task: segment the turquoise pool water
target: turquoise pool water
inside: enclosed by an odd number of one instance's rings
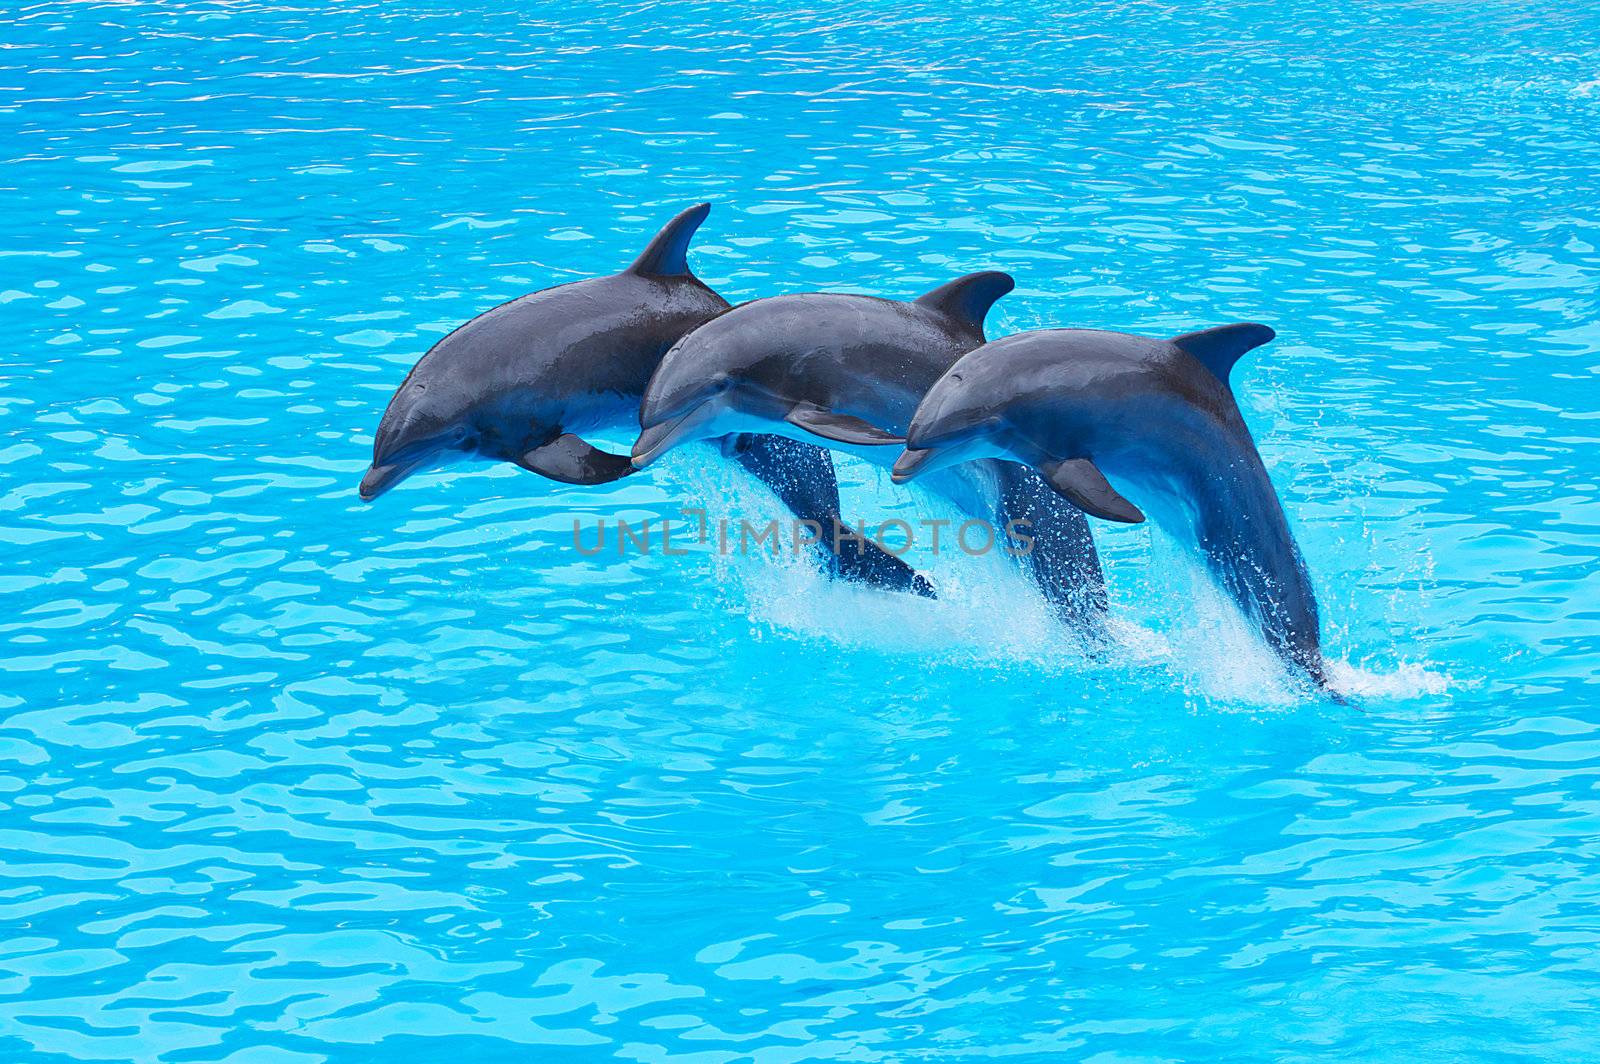
[[[1600,59],[1590,3],[883,5],[35,4],[0,15],[0,310],[6,330],[0,385],[0,1057],[11,1060],[899,1061],[996,1056],[1097,1061],[1587,1059],[1600,1032],[1600,461]],[[1141,529],[1099,527],[1118,617],[1118,651],[1101,661],[1075,655],[1022,580],[994,559],[925,558],[945,596],[936,603],[827,585],[802,565],[757,558],[580,555],[570,542],[573,519],[771,515],[773,500],[704,450],[603,490],[565,489],[505,467],[454,467],[363,507],[354,493],[381,409],[410,364],[450,326],[528,289],[621,267],[674,210],[704,198],[716,204],[690,259],[728,299],[831,287],[908,297],[973,268],[1009,268],[1020,284],[992,315],[991,335],[1062,324],[1169,334],[1242,318],[1273,323],[1281,337],[1240,366],[1237,390],[1313,571],[1335,676],[1352,706],[1299,700],[1175,548]],[[846,467],[848,513],[931,513],[864,465]]]

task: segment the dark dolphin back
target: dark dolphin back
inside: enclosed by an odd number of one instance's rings
[[[983,319],[994,303],[1015,285],[1006,273],[986,271],[962,277],[909,302],[843,293],[805,293],[761,299],[740,306],[691,334],[665,359],[647,391],[643,407],[647,422],[682,405],[708,379],[719,374],[753,383],[769,393],[863,419],[886,432],[902,434],[923,392],[961,355],[984,342]]]

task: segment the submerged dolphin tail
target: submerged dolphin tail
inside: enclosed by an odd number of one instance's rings
[[[825,567],[836,576],[888,590],[907,591],[929,598],[935,597],[932,586],[907,563],[885,550],[870,536],[860,534],[842,521],[836,475],[829,452],[821,447],[779,436],[744,434],[723,439],[723,451],[770,488],[791,512],[817,532],[809,541],[796,538],[795,550],[808,544]]]
[[[949,315],[981,331],[986,314],[997,300],[1014,289],[1016,283],[1010,275],[999,271],[984,271],[966,275],[933,290],[914,300],[917,304]]]
[[[691,273],[685,256],[691,239],[710,211],[710,203],[700,203],[683,211],[666,224],[625,272],[649,276],[685,276]]]
[[[1245,353],[1274,339],[1276,334],[1269,326],[1248,322],[1215,327],[1175,337],[1171,342],[1201,362],[1225,385],[1229,385],[1229,374],[1233,366]]]

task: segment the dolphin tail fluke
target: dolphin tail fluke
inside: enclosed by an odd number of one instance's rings
[[[837,552],[831,551],[829,540],[824,540],[822,549],[831,559],[831,567],[839,577],[884,590],[906,592],[933,599],[938,597],[929,581],[903,560],[882,549],[869,538],[835,518],[831,528],[825,528],[822,535],[831,538],[831,543],[837,545]]]
[[[689,242],[710,211],[710,203],[700,203],[681,212],[664,226],[626,272],[642,275],[667,277],[690,275],[690,270],[686,258]]]
[[[813,403],[801,402],[794,406],[785,419],[791,424],[824,439],[844,444],[865,446],[904,445],[905,439],[879,428],[860,418],[832,411]]]
[[[811,523],[817,531],[811,547],[824,567],[836,576],[885,590],[909,592],[931,598],[936,597],[930,583],[903,560],[884,550],[871,538],[860,534],[842,522],[836,476],[829,451],[818,446],[778,436],[742,434],[724,440],[724,452],[766,485],[796,517]]]
[[[629,457],[615,455],[599,450],[574,434],[563,434],[546,444],[528,451],[516,460],[516,464],[530,471],[559,482],[580,485],[594,485],[610,483],[634,471]]]
[[[1006,273],[997,271],[983,271],[961,277],[929,292],[915,300],[917,304],[954,317],[981,332],[985,316],[996,301],[1015,288],[1014,279]]]
[[[1269,326],[1247,322],[1216,327],[1175,337],[1171,342],[1201,362],[1225,385],[1229,384],[1229,375],[1233,366],[1245,353],[1274,339],[1276,334]]]
[[[1074,459],[1044,464],[1039,469],[1051,487],[1079,508],[1092,516],[1123,523],[1142,523],[1145,519],[1143,512],[1114,489],[1094,463],[1086,459]]]

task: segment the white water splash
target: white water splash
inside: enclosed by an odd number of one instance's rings
[[[1312,695],[1287,673],[1256,631],[1188,550],[1156,528],[1124,529],[1097,525],[1096,530],[1111,596],[1110,649],[1092,655],[1054,616],[1044,599],[1012,559],[999,550],[974,556],[948,546],[934,555],[924,537],[904,558],[933,581],[938,599],[877,590],[824,576],[809,555],[787,551],[715,559],[725,603],[772,630],[851,649],[920,657],[935,665],[957,667],[1023,667],[1051,674],[1110,674],[1125,684],[1171,683],[1188,697],[1221,708],[1286,708],[1303,705]],[[920,529],[922,520],[964,520],[940,498],[892,487],[876,468],[839,459],[846,520],[869,525],[895,516]],[[1446,675],[1421,664],[1404,663],[1389,669],[1369,661],[1358,666],[1335,657],[1329,661],[1330,682],[1337,692],[1358,700],[1404,700],[1446,694],[1454,685]],[[682,471],[700,497],[723,500],[726,515],[766,521],[776,502],[766,489],[704,448]]]
[[[1329,679],[1334,689],[1349,697],[1359,700],[1405,701],[1424,697],[1445,695],[1462,686],[1450,676],[1420,663],[1403,662],[1391,667],[1361,666],[1340,660],[1329,660],[1327,667]]]

